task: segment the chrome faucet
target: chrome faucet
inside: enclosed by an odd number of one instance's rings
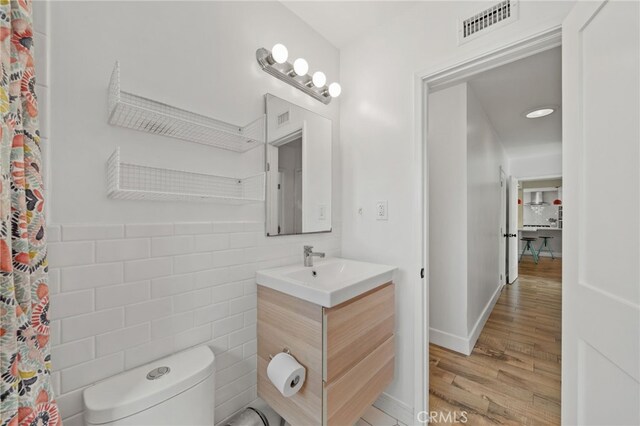
[[[304,266],[307,267],[312,267],[313,265],[313,257],[316,256],[323,258],[325,257],[325,253],[319,252],[313,252],[313,246],[304,246]]]

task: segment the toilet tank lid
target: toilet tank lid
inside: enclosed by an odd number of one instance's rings
[[[83,397],[85,409],[85,420],[91,424],[100,424],[115,421],[138,413],[175,396],[199,383],[211,375],[214,371],[214,355],[208,346],[200,346],[153,362],[106,379],[87,388],[83,392]],[[154,380],[146,378],[149,373],[159,367],[169,367],[169,372]]]

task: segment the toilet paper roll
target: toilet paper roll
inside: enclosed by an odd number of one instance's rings
[[[283,396],[290,397],[296,394],[300,389],[304,383],[306,375],[306,371],[304,367],[296,361],[294,357],[286,353],[282,352],[275,355],[269,363],[267,367],[267,374],[270,380]]]

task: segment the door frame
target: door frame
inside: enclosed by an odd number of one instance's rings
[[[421,237],[413,248],[417,256],[416,263],[424,268],[414,295],[414,343],[414,369],[416,379],[414,383],[414,420],[416,424],[426,423],[420,420],[428,418],[429,408],[429,293],[428,271],[429,245],[428,211],[429,205],[427,148],[428,122],[428,94],[436,89],[442,89],[459,83],[478,73],[560,46],[562,42],[562,25],[555,25],[547,29],[465,60],[454,59],[437,67],[414,73],[414,164],[416,181],[413,205],[420,214],[415,216],[414,228],[420,231]]]
[[[500,235],[499,254],[499,270],[500,286],[505,286],[507,283],[508,254],[508,233],[509,235],[507,209],[508,195],[507,191],[508,187],[508,176],[501,165],[499,168],[501,187],[500,185],[500,230],[499,237]]]
[[[507,284],[514,284],[519,275],[518,254],[519,247],[518,242],[519,208],[518,201],[520,180],[511,174],[508,179],[507,204],[507,231],[509,235],[507,247]]]

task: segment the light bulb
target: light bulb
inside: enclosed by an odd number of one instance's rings
[[[318,71],[313,74],[312,79],[313,84],[317,87],[323,87],[326,83],[326,77],[324,73],[320,71]]]
[[[341,95],[341,85],[336,82],[330,84],[328,89],[330,96],[334,97],[335,98]]]
[[[278,43],[273,46],[271,54],[275,62],[281,64],[286,62],[288,57],[288,51],[286,47],[282,44]]]
[[[306,60],[302,58],[299,58],[295,60],[293,65],[294,71],[298,76],[303,76],[307,74],[309,68],[308,64]]]

